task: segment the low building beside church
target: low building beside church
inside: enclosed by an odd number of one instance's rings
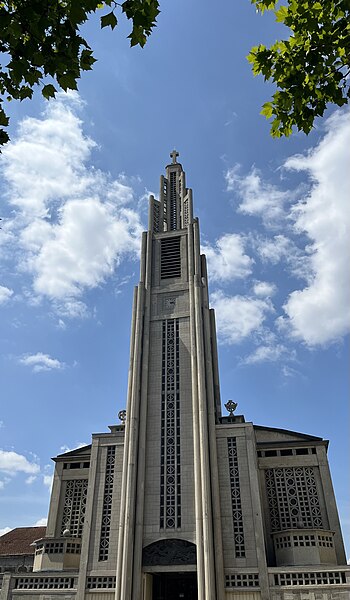
[[[120,413],[121,423],[110,427],[108,432],[93,434],[91,445],[57,456],[46,535],[36,540],[33,572],[2,575],[1,600],[173,600],[350,600],[350,569],[347,565],[327,457],[327,441],[304,433],[255,425],[236,414],[237,406],[231,400],[225,405],[227,416],[222,415],[221,406],[214,311],[209,308],[208,281],[205,256],[200,254],[199,224],[192,211],[192,191],[186,187],[185,174],[174,150],[161,182],[159,201],[150,196],[149,228],[142,238],[140,283],[135,290],[132,321],[127,410]]]

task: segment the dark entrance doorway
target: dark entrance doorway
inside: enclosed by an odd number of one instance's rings
[[[155,573],[153,576],[153,600],[197,600],[197,576],[196,572],[188,572],[178,573],[168,572],[166,573]]]

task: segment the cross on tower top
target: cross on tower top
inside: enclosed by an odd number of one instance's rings
[[[177,164],[177,160],[176,160],[179,155],[179,153],[174,149],[170,154],[171,159],[172,157],[172,162],[173,164]]]

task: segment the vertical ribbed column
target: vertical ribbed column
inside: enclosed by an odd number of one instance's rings
[[[151,272],[152,250],[152,234],[149,230],[147,234],[145,265],[146,263],[145,282],[145,309],[144,320],[141,379],[140,418],[139,437],[136,499],[135,532],[135,545],[133,565],[132,590],[132,596],[133,600],[140,600],[141,596],[142,580],[142,552],[144,507],[146,446],[148,395],[149,350],[150,326],[151,292]]]
[[[131,378],[131,392],[127,412],[127,420],[126,443],[124,451],[124,460],[127,455],[125,469],[125,481],[123,472],[122,492],[124,513],[121,504],[120,518],[122,522],[120,529],[120,536],[122,540],[120,551],[122,555],[120,564],[118,555],[117,569],[116,600],[130,600],[131,592],[133,568],[134,529],[135,513],[135,500],[139,430],[140,388],[140,375],[142,344],[144,301],[144,283],[141,281],[138,287],[135,321],[135,332]]]
[[[205,594],[203,535],[202,508],[201,495],[201,476],[200,453],[199,424],[198,395],[197,360],[196,338],[195,331],[195,310],[194,287],[194,273],[195,269],[194,262],[194,251],[193,224],[188,225],[188,252],[189,274],[190,323],[191,370],[192,376],[192,407],[193,429],[194,457],[194,469],[195,503],[196,533],[197,559],[197,575],[198,599],[205,599]]]
[[[198,220],[195,220],[193,225],[194,233],[194,245],[195,265],[194,284],[195,318],[197,357],[198,393],[199,427],[199,436],[201,475],[201,489],[203,532],[204,560],[205,594],[206,599],[215,600],[216,596],[215,589],[214,558],[211,499],[210,478],[209,448],[208,437],[207,402],[204,359],[203,319],[202,312],[201,269],[199,234]]]
[[[221,515],[219,491],[219,481],[217,451],[215,421],[215,407],[213,363],[210,320],[207,280],[206,258],[202,254],[202,273],[205,284],[202,290],[203,304],[205,365],[207,396],[208,431],[209,443],[210,469],[211,496],[212,498],[213,531],[215,551],[215,556],[216,596],[217,600],[224,600],[225,596],[223,553]]]
[[[123,461],[122,480],[120,506],[119,530],[118,535],[118,549],[117,558],[116,581],[116,592],[115,596],[117,600],[121,600],[121,588],[123,561],[124,545],[125,519],[124,521],[126,501],[127,477],[128,455],[130,432],[130,423],[127,417],[125,430],[124,445]],[[138,294],[138,288],[134,288],[134,292],[131,331],[130,350],[130,356],[128,378],[127,416],[129,411],[131,411],[132,397],[132,373],[134,361],[135,345],[136,314]]]

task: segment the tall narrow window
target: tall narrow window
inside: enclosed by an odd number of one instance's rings
[[[78,537],[82,536],[85,515],[88,480],[85,479],[66,480],[66,486],[64,502],[63,515],[61,529],[61,536],[65,530],[69,530],[71,536]]]
[[[105,475],[104,495],[103,499],[102,518],[99,554],[99,560],[102,561],[108,560],[110,537],[111,516],[112,509],[114,474],[115,462],[115,446],[108,446],[107,451],[107,455]]]
[[[176,173],[171,171],[170,176],[170,230],[177,230],[177,217],[178,209],[177,204],[176,181]]]
[[[245,547],[242,508],[241,499],[240,485],[239,468],[238,463],[236,438],[227,438],[228,446],[228,453],[230,477],[231,497],[233,522],[233,526],[235,550],[235,554],[237,558],[245,558]]]
[[[162,345],[162,387],[161,410],[161,470],[160,493],[160,528],[173,529],[181,526],[181,484],[180,461],[180,405],[179,382],[179,324],[177,319],[163,320]]]

